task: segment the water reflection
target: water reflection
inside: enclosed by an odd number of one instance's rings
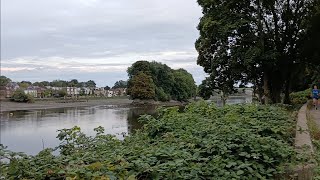
[[[105,133],[116,135],[119,139],[123,139],[122,134],[129,134],[140,128],[142,126],[137,119],[143,114],[147,114],[156,115],[156,106],[149,106],[125,108],[119,108],[114,106],[106,105],[104,106],[84,107],[49,109],[22,111],[2,112],[0,121],[1,143],[7,146],[10,150],[18,152],[25,152],[33,155],[38,153],[43,147],[42,141],[45,147],[56,147],[59,143],[58,139],[56,139],[58,129],[69,128],[76,126],[80,126],[83,132],[89,135],[94,135],[93,129],[99,126],[105,127]],[[231,98],[226,102],[229,104],[242,103],[246,103],[252,99],[245,97],[239,97],[235,98]],[[211,99],[210,101],[220,105],[222,104],[221,99]]]
[[[44,143],[45,147],[53,147],[57,146],[59,142],[56,138],[58,129],[69,128],[76,126],[80,126],[83,132],[89,135],[94,135],[93,128],[100,126],[104,127],[106,133],[116,135],[119,139],[123,138],[122,134],[128,134],[139,128],[142,126],[137,120],[140,115],[145,114],[155,114],[155,106],[129,108],[118,108],[111,106],[97,106],[93,107],[64,108],[56,109],[49,109],[26,111],[21,111],[3,112],[1,115],[1,143],[7,146],[10,150],[29,153],[27,154],[35,154],[42,150],[42,140]]]

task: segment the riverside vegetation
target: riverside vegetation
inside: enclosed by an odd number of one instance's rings
[[[275,175],[283,173],[285,168],[291,163],[299,160],[293,146],[294,139],[295,117],[283,108],[274,106],[252,105],[235,105],[219,108],[214,105],[202,102],[187,105],[183,112],[179,112],[179,108],[168,108],[160,109],[157,117],[146,115],[139,118],[144,124],[142,129],[127,137],[122,141],[110,135],[104,135],[102,127],[95,128],[97,134],[93,137],[84,135],[79,127],[59,130],[58,138],[62,142],[58,147],[61,155],[56,156],[52,155],[53,149],[45,149],[35,156],[29,156],[22,153],[11,152],[2,146],[0,153],[1,158],[10,159],[10,162],[1,162],[1,177],[7,179],[233,179],[272,179]]]

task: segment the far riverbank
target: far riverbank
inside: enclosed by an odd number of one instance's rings
[[[20,103],[8,101],[0,101],[0,112],[9,111],[26,110],[47,109],[61,108],[72,107],[79,107],[92,106],[109,105],[120,106],[124,107],[129,106],[137,106],[137,104],[133,105],[132,103],[133,101],[127,98],[104,98],[102,99],[90,99],[87,101],[81,100],[83,101],[74,101],[76,102],[68,101],[64,102],[59,100],[39,101],[35,101],[35,103]],[[164,106],[173,106],[180,105],[183,103],[177,102],[157,102],[153,104],[155,105]]]
[[[66,102],[50,100],[52,101],[35,101],[35,103],[21,103],[6,101],[2,101],[0,102],[1,106],[1,111],[8,111],[25,110],[46,109],[60,108],[71,107],[95,106],[104,105],[105,105],[126,106],[131,104],[132,100],[122,98],[116,99],[111,98],[109,99],[95,99],[86,101],[82,101],[76,102],[78,101],[72,102],[73,101]]]

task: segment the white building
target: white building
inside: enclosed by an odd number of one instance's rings
[[[37,97],[37,93],[38,95],[36,88],[35,88],[31,86],[28,87],[28,88],[24,90],[24,93],[32,96],[33,97]]]
[[[80,88],[74,87],[66,87],[66,89],[67,95],[71,96],[75,96],[80,94]]]
[[[113,97],[114,95],[114,91],[112,90],[108,90],[107,95],[107,97]]]

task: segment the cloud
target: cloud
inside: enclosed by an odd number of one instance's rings
[[[199,34],[196,28],[201,16],[201,9],[197,4],[196,0],[108,0],[56,0],[52,1],[34,0],[23,1],[17,0],[3,0],[1,10],[1,39],[2,49],[1,72],[13,79],[31,78],[37,80],[44,80],[56,76],[60,78],[64,75],[66,80],[70,76],[78,75],[79,79],[89,77],[94,78],[98,81],[112,83],[113,77],[126,78],[126,68],[136,61],[141,59],[154,60],[165,63],[175,68],[183,67],[191,69],[194,75],[203,74],[202,68],[196,65],[197,53],[194,48],[194,43]],[[104,73],[108,76],[106,80]]]
[[[90,58],[78,57],[74,58],[58,57],[47,57],[43,59],[39,57],[25,57],[6,60],[1,67],[1,73],[13,76],[19,76],[24,73],[27,74],[34,74],[34,76],[38,76],[38,78],[34,77],[31,79],[37,79],[37,81],[46,80],[43,76],[39,76],[39,74],[68,74],[68,76],[61,78],[66,80],[70,74],[82,74],[81,77],[88,75],[100,74],[105,73],[110,77],[113,73],[120,75],[123,79],[127,79],[126,69],[133,63],[138,60],[148,60],[150,61],[155,60],[166,64],[175,69],[183,68],[189,71],[193,74],[196,81],[198,83],[205,77],[201,67],[196,65],[196,56],[195,52],[190,51],[164,51],[162,52],[148,52],[139,54],[137,53],[131,53],[119,55],[102,57]],[[105,77],[97,77],[94,79],[100,79]],[[114,82],[109,81],[110,85]],[[59,79],[57,77],[53,79]]]

